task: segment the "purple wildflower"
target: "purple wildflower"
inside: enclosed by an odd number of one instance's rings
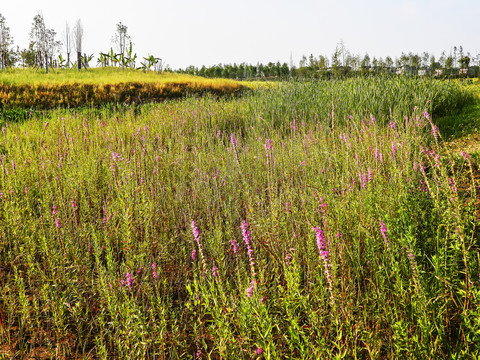
[[[57,228],[61,228],[61,222],[60,218],[56,218],[55,222],[56,224],[56,226]]]
[[[465,160],[469,160],[468,159],[470,156],[471,155],[463,151],[461,151],[461,155],[463,156]]]
[[[267,152],[272,150],[273,148],[273,141],[270,139],[266,139],[265,144],[265,149]]]
[[[152,266],[152,274],[155,281],[156,282],[158,277],[157,268],[157,267],[156,263],[153,263]]]
[[[251,237],[250,232],[248,229],[248,224],[244,220],[241,225],[242,233],[244,241],[247,247],[247,253],[249,257],[250,264],[252,272],[252,276],[255,277],[256,274],[255,269],[255,263],[254,254],[253,256],[254,251],[251,242]]]
[[[448,181],[450,186],[450,187],[453,193],[456,193],[456,188],[454,180],[451,178],[450,177]]]
[[[230,137],[231,142],[233,147],[234,148],[236,149],[238,145],[238,142],[234,134],[232,133]]]
[[[200,234],[195,221],[192,221],[191,224],[192,231],[194,236],[194,239],[197,243],[204,272],[205,272],[207,268],[206,261],[203,251]],[[194,249],[192,252],[192,259],[195,260],[196,256],[196,252]]]
[[[129,288],[130,289],[131,289],[133,284],[133,278],[131,273],[127,272],[125,276],[126,280],[125,279],[125,283]]]
[[[254,289],[255,285],[255,281],[253,279],[250,283],[250,287],[248,288],[246,294],[247,292],[247,297],[250,298],[253,296]]]
[[[260,347],[259,346],[256,350],[255,354],[258,356],[262,354],[263,353],[263,349]]]
[[[396,151],[397,153],[396,143],[394,142],[393,141],[391,147],[392,151],[392,155],[395,160],[396,157]]]
[[[231,244],[233,248],[233,253],[236,254],[238,250],[238,246],[234,238],[231,239]]]
[[[368,178],[366,173],[361,173],[359,174],[360,178],[360,181],[363,189],[366,189],[367,188]]]
[[[191,257],[194,262],[196,259],[196,250],[194,250],[196,249],[192,250]]]
[[[375,150],[375,157],[377,160],[378,158],[380,162],[383,163],[383,155],[379,150],[377,147]]]
[[[215,266],[213,266],[212,269],[212,273],[213,277],[218,278],[218,268]]]
[[[316,240],[320,255],[323,261],[324,266],[324,270],[325,276],[327,280],[329,288],[332,293],[333,290],[333,283],[332,276],[330,272],[330,268],[331,266],[330,261],[328,256],[329,254],[323,231],[318,227],[314,227],[313,230],[316,235]],[[332,298],[333,300],[333,293]]]
[[[381,222],[380,223],[380,229],[382,236],[383,237],[386,244],[388,250],[390,250],[388,235],[388,231],[385,223],[383,221]]]

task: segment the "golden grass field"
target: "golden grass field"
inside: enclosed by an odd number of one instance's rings
[[[55,70],[47,74],[41,70],[37,72],[32,69],[9,69],[0,75],[0,107],[10,107],[39,108],[43,109],[61,107],[71,107],[89,105],[98,105],[106,103],[134,103],[153,102],[182,97],[188,94],[211,94],[219,96],[236,94],[244,88],[249,87],[247,83],[224,79],[209,79],[188,75],[172,73],[143,72],[138,70],[127,69],[123,71],[119,68],[93,68],[86,71],[78,71],[70,69]]]

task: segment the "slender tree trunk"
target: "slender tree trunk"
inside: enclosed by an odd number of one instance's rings
[[[45,65],[46,73],[50,72],[49,71],[48,58],[48,57],[47,53],[45,53]]]
[[[67,68],[70,68],[70,53],[67,53]]]
[[[4,72],[5,68],[5,52],[2,52],[1,55],[1,64],[2,72]]]
[[[78,71],[80,71],[82,66],[82,57],[81,52],[77,52],[77,67]]]

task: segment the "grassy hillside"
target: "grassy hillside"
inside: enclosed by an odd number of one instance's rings
[[[167,99],[183,97],[190,94],[213,94],[218,96],[235,94],[245,87],[240,82],[222,79],[207,79],[199,77],[169,73],[142,72],[137,70],[122,70],[118,68],[94,68],[87,71],[78,72],[70,69],[57,70],[47,74],[29,69],[10,69],[0,76],[0,108],[22,108],[45,109],[61,107],[96,106],[108,103],[133,103],[156,102]]]

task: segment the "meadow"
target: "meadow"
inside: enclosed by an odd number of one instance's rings
[[[478,176],[477,155],[447,147],[435,119],[451,124],[467,109],[478,104],[478,85],[413,78],[364,78],[333,81],[291,81],[230,97],[192,96],[139,107],[122,104],[32,112],[24,122],[3,122],[0,149],[0,352],[4,357],[27,358],[267,359],[462,359],[480,357],[480,282]]]
[[[225,79],[209,79],[167,72],[159,73],[151,71],[144,72],[132,69],[127,69],[123,72],[121,68],[108,67],[110,68],[93,68],[83,72],[79,72],[73,69],[57,69],[47,74],[42,70],[35,71],[31,68],[22,69],[16,68],[7,70],[0,76],[0,108],[7,108],[18,117],[18,109],[36,109],[40,110],[60,108],[70,108],[90,106],[105,106],[113,103],[128,104],[144,104],[197,95],[209,94],[217,96],[234,95],[244,88],[246,83]]]

